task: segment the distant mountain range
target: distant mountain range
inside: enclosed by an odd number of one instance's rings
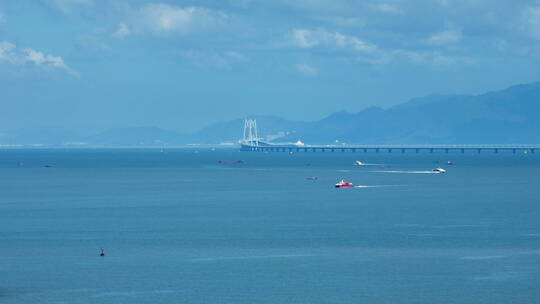
[[[303,124],[294,134],[284,139],[292,141],[298,139],[311,143],[327,143],[337,141],[352,143],[394,143],[398,144],[431,143],[540,143],[540,82],[530,84],[514,86],[504,90],[478,95],[435,95],[414,99],[386,110],[375,107],[369,108],[357,113],[337,112],[319,121]]]
[[[504,90],[478,95],[434,95],[413,99],[405,103],[386,109],[371,107],[357,113],[337,112],[319,121],[309,122],[292,121],[272,116],[255,116],[250,118],[257,119],[259,134],[269,141],[286,142],[294,142],[298,140],[311,144],[326,144],[338,142],[365,144],[385,143],[406,144],[430,143],[434,144],[451,143],[540,143],[540,82],[514,86]],[[110,129],[96,135],[82,137],[75,134],[68,129],[53,129],[25,130],[8,134],[0,134],[0,144],[90,145],[95,146],[154,146],[196,144],[236,143],[242,136],[244,119],[237,119],[230,121],[217,123],[190,134],[184,134],[155,127],[120,128]]]

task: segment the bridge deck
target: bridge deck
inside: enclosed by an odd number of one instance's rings
[[[430,153],[442,151],[446,153],[453,151],[457,151],[464,153],[467,151],[474,151],[479,153],[486,150],[492,151],[496,153],[503,151],[533,153],[540,148],[540,145],[536,144],[494,145],[461,145],[457,144],[453,145],[340,145],[306,145],[300,146],[292,145],[266,144],[260,145],[256,144],[241,144],[241,151],[276,152],[377,152],[386,152],[391,153],[395,151],[404,153],[408,151],[412,151],[416,153],[429,151]]]

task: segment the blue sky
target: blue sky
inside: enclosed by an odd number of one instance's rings
[[[89,133],[113,127],[154,126],[181,131],[192,131],[213,122],[243,117],[253,114],[269,114],[297,120],[316,120],[338,110],[357,112],[368,106],[388,107],[416,97],[434,93],[479,93],[503,88],[515,84],[540,80],[540,1],[468,0],[388,0],[384,1],[310,0],[238,0],[158,1],[44,0],[40,1],[0,0],[0,131],[42,127],[66,128]]]

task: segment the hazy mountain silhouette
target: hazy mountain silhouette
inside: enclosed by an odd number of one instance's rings
[[[116,128],[107,130],[99,134],[84,139],[85,142],[96,145],[106,145],[113,146],[117,145],[126,146],[158,146],[174,144],[183,144],[188,140],[188,136],[173,131],[165,130],[155,127],[135,127],[133,128]]]
[[[192,141],[208,143],[236,142],[243,137],[244,119],[237,119],[232,121],[217,123],[209,126],[201,130],[190,135],[192,140]],[[259,136],[271,140],[278,140],[285,137],[295,130],[301,128],[306,122],[297,122],[288,120],[274,116],[251,116],[250,119],[256,119],[257,123]]]
[[[0,144],[8,145],[13,144],[20,144],[24,145],[28,144],[45,145],[62,145],[80,140],[81,136],[80,134],[67,128],[57,127],[41,127],[37,128],[26,128],[0,134]]]
[[[479,95],[434,95],[413,99],[405,103],[386,109],[375,107],[367,108],[357,113],[337,112],[319,121],[309,122],[291,121],[273,116],[253,116],[257,120],[259,135],[266,140],[278,142],[293,142],[300,140],[309,144],[326,144],[340,142],[361,144],[392,143],[399,144],[430,143],[540,143],[540,82],[518,85],[502,90]],[[10,134],[0,134],[0,144],[45,144],[58,145],[70,143],[84,143],[88,145],[123,146],[148,146],[181,145],[193,143],[216,144],[225,142],[236,143],[242,136],[244,119],[238,119],[217,123],[190,134],[185,134],[153,127],[120,128],[110,129],[93,136],[80,136],[65,128],[30,130],[24,130]]]
[[[540,82],[530,84],[513,86],[505,90],[478,95],[435,95],[414,99],[386,110],[375,107],[369,108],[357,113],[337,112],[319,121],[304,124],[284,140],[292,141],[301,140],[308,143],[328,143],[337,141],[352,143],[511,143],[540,143]]]

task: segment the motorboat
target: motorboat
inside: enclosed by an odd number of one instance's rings
[[[440,168],[436,168],[432,170],[433,172],[440,173],[446,173],[446,170],[439,167]]]
[[[365,164],[360,161],[356,160],[357,161],[354,161],[353,165],[360,166],[364,165]]]
[[[308,177],[305,179],[310,180],[318,180],[318,177],[314,176],[315,177]]]
[[[335,188],[351,188],[355,186],[350,182],[347,182],[343,180],[341,180],[341,181],[335,184]]]

